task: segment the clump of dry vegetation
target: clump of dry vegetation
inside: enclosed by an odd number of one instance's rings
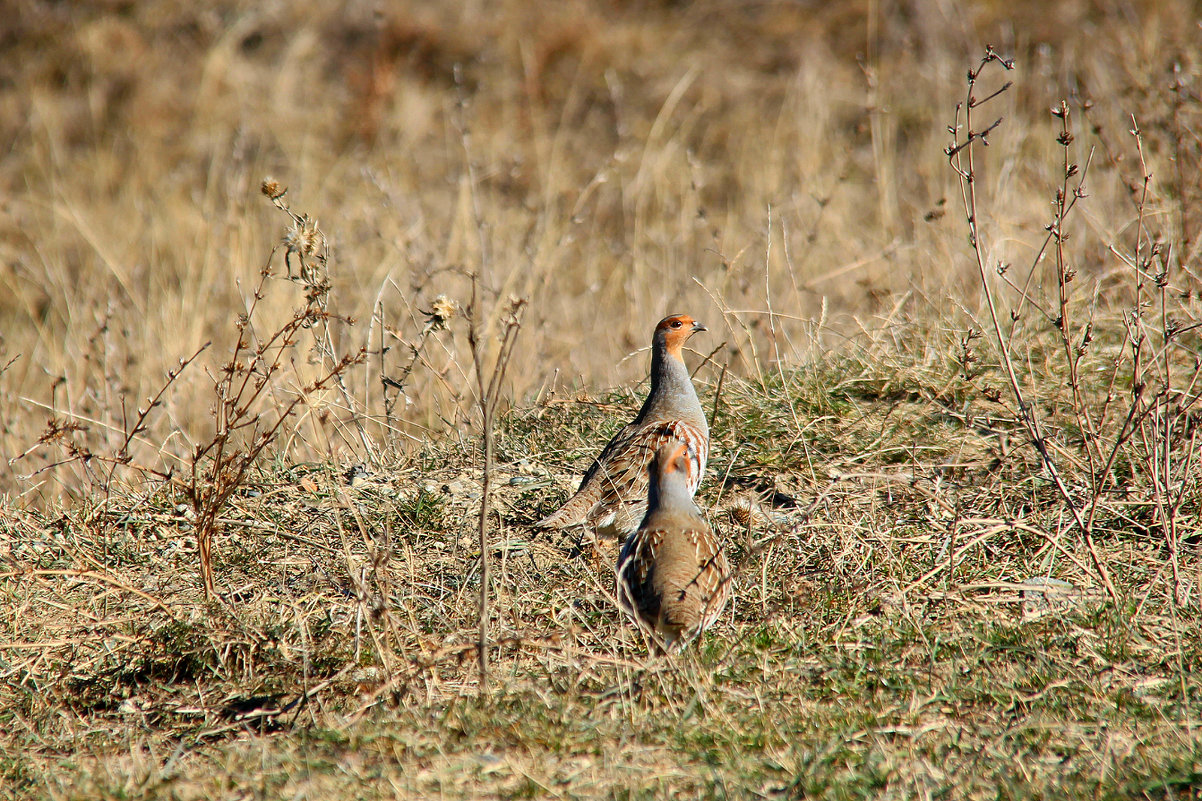
[[[981,4],[968,9],[913,5],[509,3],[479,8],[157,3],[77,6],[29,1],[1,36],[0,291],[0,710],[0,794],[46,798],[453,797],[1191,797],[1202,783],[1197,727],[1202,705],[1202,545],[1199,541],[1199,246],[1202,146],[1196,11],[1188,4]],[[711,471],[698,496],[737,565],[737,603],[710,635],[679,657],[651,656],[612,598],[616,544],[529,530],[564,497],[596,448],[637,408],[651,322],[677,309],[706,321],[713,340],[689,360],[712,423]]]

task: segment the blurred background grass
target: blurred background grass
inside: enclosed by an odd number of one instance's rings
[[[838,349],[848,336],[915,318],[952,329],[969,325],[979,303],[954,176],[942,152],[966,70],[988,43],[1016,59],[1015,88],[988,111],[1007,117],[977,178],[993,231],[990,261],[1030,261],[1043,237],[1062,158],[1049,108],[1064,97],[1074,108],[1079,162],[1093,155],[1078,266],[1105,307],[1109,277],[1122,267],[1106,248],[1129,233],[1135,217],[1130,186],[1141,178],[1128,132],[1135,113],[1145,134],[1154,182],[1149,224],[1196,256],[1189,229],[1198,199],[1199,112],[1195,104],[1200,12],[1195,2],[847,2],[674,3],[585,1],[554,3],[99,2],[80,4],[15,0],[0,31],[0,363],[12,363],[0,376],[0,489],[27,503],[62,491],[50,472],[21,482],[51,455],[8,461],[33,445],[51,415],[85,422],[94,448],[119,443],[123,421],[164,383],[166,371],[208,339],[216,342],[202,366],[184,373],[141,438],[137,460],[168,467],[211,430],[212,380],[233,343],[233,324],[285,227],[257,187],[268,174],[287,186],[293,209],[317,217],[331,245],[331,310],[357,320],[335,331],[341,350],[369,347],[370,359],[349,381],[360,408],[336,402],[304,419],[287,445],[290,458],[362,458],[339,424],[354,411],[379,417],[379,373],[397,374],[437,294],[467,303],[469,271],[488,259],[487,304],[498,309],[511,294],[531,298],[506,393],[519,403],[553,390],[633,384],[643,377],[649,327],[666,312],[687,311],[710,325],[717,353],[705,369],[748,375],[776,361],[804,362],[815,349]],[[371,432],[394,448],[471,419],[466,326],[454,324],[427,346],[408,383],[400,422]],[[264,301],[267,319],[283,319],[303,302],[303,288],[279,280]],[[308,343],[300,342],[294,383],[301,384]]]

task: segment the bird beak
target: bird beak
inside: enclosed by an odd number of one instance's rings
[[[694,321],[692,327],[692,332],[694,333],[707,331],[707,328],[702,324],[700,322]]]

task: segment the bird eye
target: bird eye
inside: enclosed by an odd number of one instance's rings
[[[680,320],[675,320],[671,323],[671,327],[676,328],[680,328],[682,324]]]

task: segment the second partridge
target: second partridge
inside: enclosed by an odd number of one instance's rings
[[[617,567],[617,594],[622,605],[641,624],[655,633],[667,648],[691,639],[713,624],[722,612],[731,594],[731,569],[720,542],[710,526],[696,510],[687,482],[688,450],[684,443],[667,444],[658,451],[651,467],[648,511],[638,530],[628,538],[620,554]]]

